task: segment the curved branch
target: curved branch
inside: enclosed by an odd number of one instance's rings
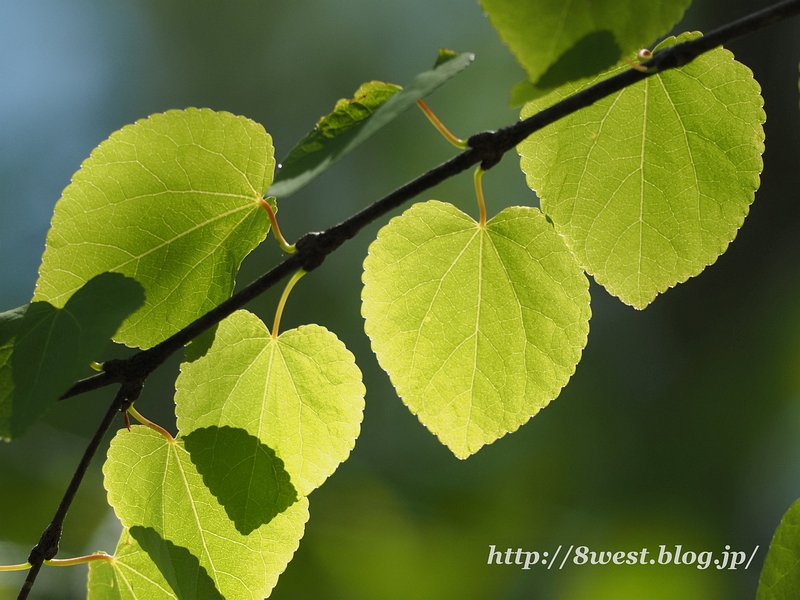
[[[242,290],[183,329],[154,347],[122,360],[112,360],[104,364],[104,372],[75,383],[60,399],[65,399],[115,383],[142,381],[171,355],[197,336],[209,329],[300,268],[308,272],[320,266],[326,257],[365,227],[416,196],[477,164],[487,170],[499,163],[503,156],[534,132],[631,85],[664,71],[684,66],[699,56],[723,44],[791,17],[800,14],[800,0],[787,0],[772,7],[752,14],[698,38],[660,50],[644,63],[646,71],[631,69],[591,86],[524,120],[496,131],[478,133],[468,139],[469,149],[411,181],[342,222],[322,232],[305,234],[296,244],[297,253],[290,256]]]
[[[18,596],[18,600],[23,600],[27,598],[44,562],[54,558],[58,551],[63,523],[71,504],[75,497],[85,474],[104,437],[117,413],[135,400],[141,392],[142,383],[122,385],[113,400],[88,445],[52,520],[41,536],[39,541],[29,554],[28,561],[31,567],[23,586]]]
[[[31,569],[18,598],[26,598],[45,559],[51,559],[57,551],[62,523],[83,476],[116,412],[135,399],[145,379],[174,352],[297,270],[311,271],[320,266],[326,257],[366,226],[426,190],[478,164],[485,170],[495,166],[505,154],[530,135],[546,126],[595,102],[657,73],[684,66],[699,56],[723,44],[796,15],[800,14],[800,0],[787,0],[767,9],[757,12],[693,40],[672,46],[656,53],[644,64],[646,71],[631,69],[592,86],[522,121],[494,132],[483,132],[468,138],[469,149],[408,183],[339,224],[323,232],[306,234],[296,243],[297,253],[290,256],[242,290],[183,329],[154,347],[122,360],[112,360],[104,364],[104,372],[75,383],[60,399],[67,398],[115,383],[123,384],[90,442],[53,519],[29,557]]]

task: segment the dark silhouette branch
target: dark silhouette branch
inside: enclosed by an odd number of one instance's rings
[[[29,558],[32,567],[19,598],[26,598],[43,561],[54,556],[57,551],[61,525],[77,488],[116,412],[133,400],[145,379],[171,355],[192,340],[300,268],[310,272],[320,266],[328,256],[365,227],[421,193],[478,164],[486,171],[498,164],[504,155],[533,133],[610,95],[658,73],[684,66],[699,56],[723,44],[800,14],[800,0],[787,0],[715,30],[704,36],[660,50],[642,64],[646,71],[631,69],[591,86],[524,120],[499,130],[479,133],[468,139],[469,149],[404,185],[341,223],[322,232],[308,233],[296,243],[297,251],[242,290],[183,329],[157,345],[125,359],[106,362],[102,373],[77,382],[60,398],[64,399],[116,383],[122,386],[90,443],[56,514]]]
[[[29,554],[28,561],[31,567],[21,590],[18,596],[18,600],[23,600],[27,598],[44,561],[54,558],[58,551],[63,523],[68,511],[89,466],[113,420],[117,413],[125,409],[138,398],[142,388],[142,382],[134,384],[126,384],[121,386],[89,443],[52,520],[43,533],[39,541]]]
[[[800,14],[800,0],[788,0],[715,30],[708,34],[658,51],[643,66],[648,68],[646,72],[630,69],[579,92],[524,120],[496,131],[479,132],[468,139],[469,149],[406,184],[339,224],[324,231],[306,234],[297,243],[297,253],[292,255],[242,290],[183,329],[156,346],[125,359],[108,361],[104,366],[104,372],[75,383],[60,399],[64,399],[116,383],[143,380],[172,354],[189,342],[300,268],[311,271],[321,265],[325,258],[365,227],[416,196],[477,164],[486,170],[496,165],[505,154],[533,133],[610,95],[664,71],[684,66],[699,56],[723,44],[796,15]]]

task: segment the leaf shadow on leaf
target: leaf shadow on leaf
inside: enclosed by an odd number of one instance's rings
[[[187,362],[193,362],[205,356],[213,344],[217,332],[218,324],[216,324],[195,338],[186,345],[184,352],[184,357]]]
[[[568,82],[578,80],[595,75],[615,65],[621,58],[622,54],[613,32],[609,30],[598,30],[587,34],[561,55],[536,82],[524,81],[512,88],[511,106],[516,107],[547,94],[556,88]]]
[[[193,600],[199,598],[211,600],[225,600],[217,589],[213,580],[197,558],[187,549],[162,538],[156,530],[150,527],[135,526],[130,528],[130,534],[147,554],[168,582],[178,599]]]
[[[21,435],[42,415],[75,380],[84,375],[91,361],[98,358],[124,320],[145,302],[144,290],[138,282],[118,273],[103,273],[92,278],[73,295],[61,310],[46,302],[40,301],[0,314],[0,436],[11,438]]]
[[[297,501],[299,496],[282,461],[271,448],[243,429],[226,426],[218,427],[214,426],[195,430],[182,438],[185,447],[205,484],[221,504],[239,532],[246,535],[270,521]]]
[[[536,87],[548,89],[555,88],[569,81],[577,80],[597,74],[615,65],[621,58],[621,51],[613,32],[609,30],[598,30],[587,34],[561,55],[536,82]]]

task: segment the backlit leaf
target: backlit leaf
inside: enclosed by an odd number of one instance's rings
[[[364,388],[359,370],[352,355],[333,333],[318,325],[307,325],[283,332],[275,340],[259,318],[245,311],[238,311],[220,323],[212,345],[205,355],[195,360],[189,349],[176,384],[176,411],[180,430],[185,434],[202,427],[241,427],[274,451],[283,462],[298,493],[304,496],[320,485],[350,453],[359,434],[364,404]]]
[[[223,600],[206,570],[199,565],[199,560],[184,549],[162,539],[154,529],[135,526],[122,532],[113,561],[94,561],[90,563],[87,600],[164,600],[169,599],[192,600],[201,598],[211,600]],[[158,556],[155,562],[150,556]],[[157,565],[162,565],[163,573]]]
[[[116,273],[104,273],[93,278],[79,289],[60,310],[46,302],[37,302],[0,314],[0,437],[8,439],[19,436],[29,427],[79,378],[86,375],[90,363],[99,358],[124,319],[145,303],[142,288],[136,281]]]
[[[531,92],[553,89],[567,82],[594,75],[615,65],[620,58],[651,44],[660,36],[668,32],[681,17],[692,0],[651,0],[644,2],[633,0],[574,0],[567,2],[560,0],[479,0],[493,26],[527,73]]]
[[[274,196],[284,197],[294,193],[369,138],[381,128],[410,108],[421,98],[431,93],[449,79],[467,67],[475,57],[469,53],[453,55],[447,51],[441,51],[434,68],[418,75],[404,88],[394,85],[375,81],[362,85],[356,92],[352,100],[346,99],[339,100],[331,114],[321,119],[316,126],[282,162],[269,193]]]
[[[129,553],[117,557],[117,561],[146,578],[155,565],[162,578],[178,598],[215,597],[199,594],[200,587],[212,585],[227,600],[262,598],[268,596],[297,547],[308,517],[307,499],[301,498],[248,534],[241,533],[227,515],[225,509],[205,484],[180,436],[172,442],[147,427],[134,426],[131,431],[120,430],[112,442],[104,471],[110,504],[137,544],[146,553]],[[259,484],[249,475],[243,479],[252,486]],[[121,565],[115,569],[117,577],[125,571]]]
[[[796,501],[785,514],[774,536],[769,548],[760,577],[756,600],[790,600],[800,596],[800,501]]]
[[[671,70],[649,78],[549,126],[531,136],[518,147],[529,186],[541,197],[541,206],[584,268],[611,293],[637,308],[644,308],[657,294],[699,273],[725,251],[743,222],[758,185],[762,164],[764,115],[760,90],[749,69],[734,60],[730,52],[718,49],[705,54],[679,70]],[[570,84],[524,107],[522,117],[530,116],[595,81]],[[665,41],[660,47],[693,38],[700,34],[686,34]],[[604,74],[599,80],[628,67],[621,67]]]
[[[245,118],[206,109],[190,109],[157,114],[117,131],[91,153],[56,205],[34,299],[62,307],[81,285],[99,273],[112,270],[133,277],[145,287],[146,304],[127,320],[114,339],[132,346],[151,347],[228,298],[234,288],[234,279],[243,258],[265,238],[270,222],[258,202],[272,181],[274,161],[271,139],[261,126]]]
[[[555,398],[573,373],[586,341],[590,316],[588,282],[564,244],[537,208],[509,207],[488,222],[485,228],[450,204],[432,201],[414,206],[381,230],[364,263],[363,313],[366,331],[381,365],[388,373],[399,395],[421,422],[461,459],[507,433],[512,432]]]

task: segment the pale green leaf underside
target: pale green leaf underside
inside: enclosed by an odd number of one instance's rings
[[[756,596],[757,600],[793,600],[800,597],[800,501],[796,501],[790,508],[784,516],[774,536],[769,548],[760,577],[759,584]]]
[[[176,385],[176,411],[179,428],[184,435],[200,427],[223,426],[241,427],[274,451],[282,461],[298,493],[304,496],[320,485],[348,456],[359,434],[363,412],[365,391],[361,375],[352,355],[333,333],[318,325],[308,325],[283,332],[274,341],[265,325],[254,315],[245,311],[238,311],[220,323],[211,347],[203,357],[183,363]]]
[[[410,108],[421,98],[429,94],[471,64],[474,56],[469,53],[450,55],[441,52],[433,69],[419,74],[404,88],[379,82],[364,84],[355,94],[356,100],[361,95],[364,99],[364,105],[355,107],[356,111],[347,111],[339,115],[349,127],[320,130],[320,125],[339,124],[340,120],[336,115],[337,109],[347,107],[351,100],[339,100],[333,113],[320,120],[318,127],[306,136],[282,162],[268,194],[283,198],[297,191],[368,139],[380,129]]]
[[[587,338],[590,313],[587,279],[558,235],[537,208],[509,207],[488,222],[485,229],[450,204],[431,201],[417,204],[383,228],[371,246],[365,263],[362,313],[365,318],[365,328],[381,366],[387,371],[400,396],[417,418],[461,459],[507,433],[514,431],[558,395],[574,371]]]
[[[530,82],[545,88],[552,88],[572,80],[592,75],[611,66],[620,58],[654,42],[658,37],[668,32],[681,17],[692,0],[570,0],[479,0],[493,26],[526,71]]]
[[[131,431],[121,430],[112,442],[104,472],[110,503],[125,527],[142,534],[136,540],[139,548],[148,543],[146,556],[140,552],[119,556],[118,560],[144,577],[156,569],[162,576],[162,581],[170,581],[170,592],[175,585],[183,591],[175,597],[191,597],[192,591],[209,585],[208,579],[227,600],[262,598],[268,596],[298,546],[308,515],[306,498],[301,498],[270,521],[246,536],[239,532],[221,505],[205,485],[180,437],[174,442],[169,442],[161,435],[145,427],[134,426]]]
[[[74,294],[63,308],[59,309],[46,302],[36,302],[0,314],[0,438],[12,439],[22,434],[78,379],[86,375],[91,361],[99,359],[122,322],[145,302],[142,287],[135,281],[116,273],[104,273],[95,277]]]
[[[580,263],[607,290],[635,308],[643,308],[661,292],[697,274],[724,252],[743,222],[758,185],[762,166],[764,110],[759,87],[748,68],[735,61],[729,51],[718,49],[705,54],[680,70],[672,70],[649,78],[541,130],[517,147],[529,186],[540,196],[542,210],[551,218]],[[525,107],[520,115],[524,118],[595,82],[567,85]],[[678,38],[669,38],[660,47],[699,36],[685,33]],[[604,74],[599,80],[628,67],[624,66]]]
[[[147,303],[126,321],[115,338],[129,346],[151,347],[228,298],[233,290],[235,275],[243,258],[265,238],[270,222],[258,202],[272,181],[274,161],[271,139],[261,126],[245,118],[206,109],[189,109],[158,114],[118,130],[92,152],[56,204],[34,300],[46,300],[60,308],[80,286],[97,274],[107,271],[119,272],[138,280],[145,288]]]

